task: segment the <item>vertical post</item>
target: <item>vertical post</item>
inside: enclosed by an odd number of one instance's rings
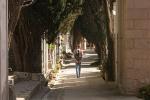
[[[41,38],[41,45],[42,57],[42,66],[41,70],[43,75],[44,75],[44,40],[45,39]]]
[[[126,12],[125,9],[126,0],[117,0],[118,6],[118,27],[117,42],[117,80],[118,86],[120,89],[121,91],[122,87],[122,81],[121,83],[122,79],[122,71],[123,71],[122,67],[123,65],[122,66],[123,62],[123,57],[122,56],[124,52],[122,51],[124,51],[123,48],[123,39],[124,29],[125,25],[124,27],[125,22],[124,21]]]
[[[86,43],[86,39],[84,37],[84,50],[86,50],[86,45],[87,47]]]
[[[45,40],[45,74],[47,75],[48,71],[48,45]],[[47,77],[47,76],[46,76],[46,77]]]
[[[118,0],[116,0],[115,4],[114,2],[114,8],[113,6],[114,10],[113,8],[114,22],[114,44],[115,58],[115,79],[117,84],[118,82],[118,49],[117,51],[118,43],[117,45],[118,39],[117,41],[118,36],[117,38],[119,31],[118,32],[119,24],[118,26],[119,22],[119,14],[118,10],[119,6],[118,8],[119,4],[118,6]]]
[[[44,38],[43,43],[43,73],[45,77],[46,74],[46,40]]]
[[[6,100],[10,99],[8,97],[8,58],[7,53],[8,55],[7,40],[8,28],[7,24],[8,26],[7,20],[8,22],[7,17],[7,0],[0,0],[0,100]]]
[[[66,40],[66,52],[69,52],[68,48],[69,50],[69,34],[71,33],[67,32],[66,36],[65,40],[66,38],[65,42]]]

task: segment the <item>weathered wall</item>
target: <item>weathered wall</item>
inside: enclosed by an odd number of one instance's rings
[[[7,18],[7,14],[6,16],[7,10],[7,0],[0,0],[0,100],[8,100],[8,88],[7,81],[8,83],[7,76],[8,78],[7,73],[7,69],[8,71],[7,66],[7,20],[6,22]]]
[[[150,77],[149,79],[150,73],[150,0],[121,0],[120,3],[120,15],[121,13],[120,20],[121,18],[120,26],[121,24],[120,29],[121,29],[119,37],[120,47],[119,45],[120,50],[119,55],[120,53],[120,87],[123,92],[126,93],[130,94],[135,93],[137,92],[138,88],[146,84],[149,84],[150,82]]]

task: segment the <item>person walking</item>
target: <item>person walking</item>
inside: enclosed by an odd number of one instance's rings
[[[81,49],[80,50],[80,46],[77,46],[74,52],[74,56],[76,61],[75,60],[76,66],[76,73],[78,79],[80,77],[81,67],[81,62],[83,53]]]

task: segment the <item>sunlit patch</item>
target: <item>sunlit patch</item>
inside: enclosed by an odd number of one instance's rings
[[[77,78],[76,73],[75,60],[74,58],[70,60],[67,60],[67,64],[64,64],[64,69],[62,69],[55,81],[55,83],[53,85],[55,86],[51,87],[51,91],[52,90],[56,91],[54,90],[64,89],[81,87],[85,86],[89,84],[87,81],[87,79],[90,80],[98,78],[100,78],[100,69],[99,71],[98,67],[95,66],[95,67],[92,66],[91,68],[90,64],[96,61],[94,60],[97,59],[97,54],[92,54],[88,53],[90,54],[85,53],[83,59],[82,58],[81,70],[81,74],[80,78]]]
[[[25,100],[25,98],[21,97],[17,97],[16,100]]]
[[[81,71],[81,76],[80,78],[76,78],[76,73],[75,66],[74,68],[66,69],[63,70],[61,74],[60,72],[60,74],[55,82],[53,88],[52,86],[51,90],[54,90],[66,88],[74,88],[78,87],[83,86],[86,84],[88,84],[87,81],[87,79],[91,79],[95,78],[100,77],[100,74],[96,74],[100,72],[101,71],[97,69],[97,67],[82,68]],[[87,61],[86,63],[88,63]]]
[[[84,64],[89,64],[89,65],[95,61],[89,61],[87,62],[82,62],[82,66]]]
[[[85,55],[93,56],[97,56],[97,54],[92,54],[88,53],[90,54],[86,53]]]

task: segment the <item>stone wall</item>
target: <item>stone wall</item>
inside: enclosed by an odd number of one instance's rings
[[[138,88],[144,85],[149,84],[150,84],[150,77],[149,79],[150,73],[150,0],[121,0],[121,8],[120,12],[121,16],[121,23],[120,21],[121,28],[120,26],[121,31],[119,36],[120,48],[120,87],[122,91],[123,92],[129,94],[134,94],[137,92]]]
[[[7,0],[0,0],[0,100],[8,100],[8,81],[7,76],[8,78],[7,73],[7,69],[8,71],[7,64],[7,15],[6,17],[7,9]]]

